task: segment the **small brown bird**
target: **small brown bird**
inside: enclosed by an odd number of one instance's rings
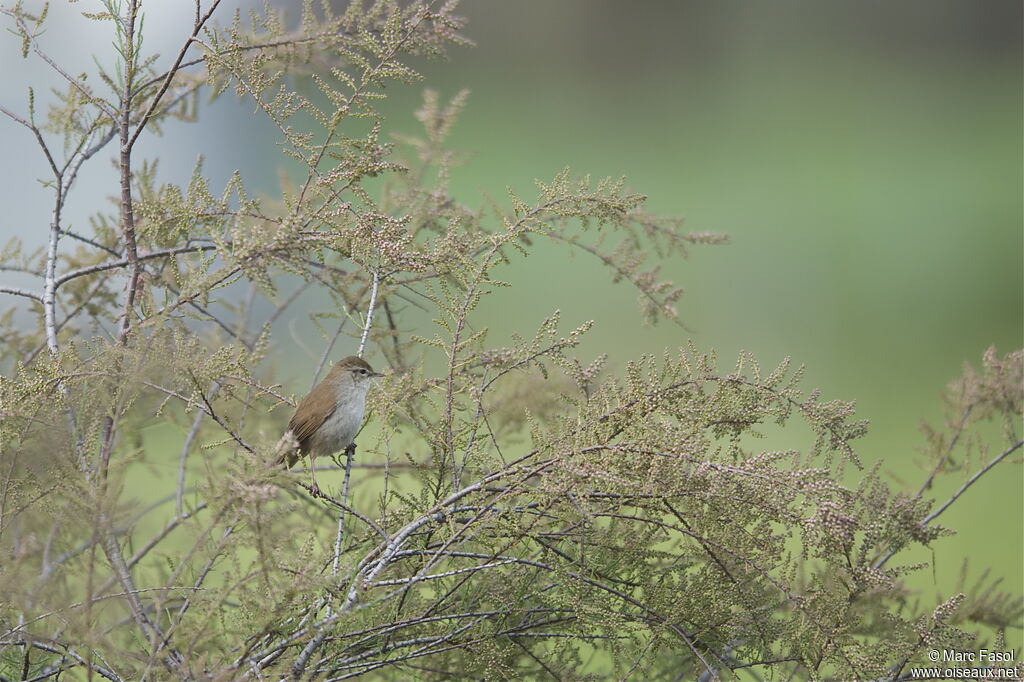
[[[333,365],[328,374],[300,403],[279,445],[278,461],[292,467],[302,455],[310,457],[312,485],[317,490],[314,459],[319,456],[331,455],[340,451],[354,449],[353,439],[361,428],[365,409],[365,398],[372,379],[382,376],[360,357],[349,356]]]

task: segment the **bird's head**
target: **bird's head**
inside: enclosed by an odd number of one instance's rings
[[[373,379],[384,375],[376,371],[362,358],[355,356],[349,356],[334,364],[329,373],[326,380],[336,383],[341,383],[365,390]]]

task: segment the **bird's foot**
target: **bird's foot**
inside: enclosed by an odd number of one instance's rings
[[[345,447],[345,455],[350,458],[355,456],[356,449],[356,445],[354,442]]]
[[[318,498],[322,498],[326,496],[321,490],[315,481],[308,482],[298,481],[298,485],[309,493],[311,497]]]

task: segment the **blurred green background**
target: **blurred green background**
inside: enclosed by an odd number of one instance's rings
[[[661,213],[686,216],[688,230],[729,232],[730,246],[694,248],[689,259],[664,264],[664,273],[687,289],[678,307],[689,331],[667,324],[641,328],[634,291],[624,284],[612,288],[600,264],[552,245],[501,273],[514,287],[495,294],[483,312],[498,342],[515,329],[530,331],[551,309],[561,308],[565,326],[597,320],[583,355],[608,352],[614,365],[694,339],[700,348],[715,348],[727,368],[741,349],[753,352],[766,367],[788,356],[808,366],[807,387],[820,386],[827,398],[853,399],[872,424],[858,451],[866,464],[882,458],[884,469],[914,491],[920,483],[920,421],[941,422],[941,390],[992,343],[1002,352],[1021,347],[1024,322],[1022,199],[1022,4],[1015,1],[814,2],[809,0],[644,2],[601,0],[471,0],[460,5],[476,48],[455,51],[450,63],[424,65],[426,83],[448,98],[464,87],[471,89],[469,104],[449,142],[470,157],[452,178],[456,194],[474,206],[481,192],[500,197],[508,186],[529,198],[534,178],[549,179],[566,164],[579,173],[622,176]],[[940,519],[960,533],[933,543],[938,571],[914,579],[926,595],[951,591],[966,556],[977,571],[990,566],[1015,593],[1024,590],[1024,474],[1019,464],[1007,464],[980,482]],[[413,133],[420,88],[395,88],[387,107],[391,129]],[[943,499],[964,480],[953,475],[933,492]]]

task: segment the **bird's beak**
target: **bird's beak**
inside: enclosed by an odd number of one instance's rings
[[[371,372],[370,375],[371,378],[379,378],[384,376],[384,374],[380,372]]]

